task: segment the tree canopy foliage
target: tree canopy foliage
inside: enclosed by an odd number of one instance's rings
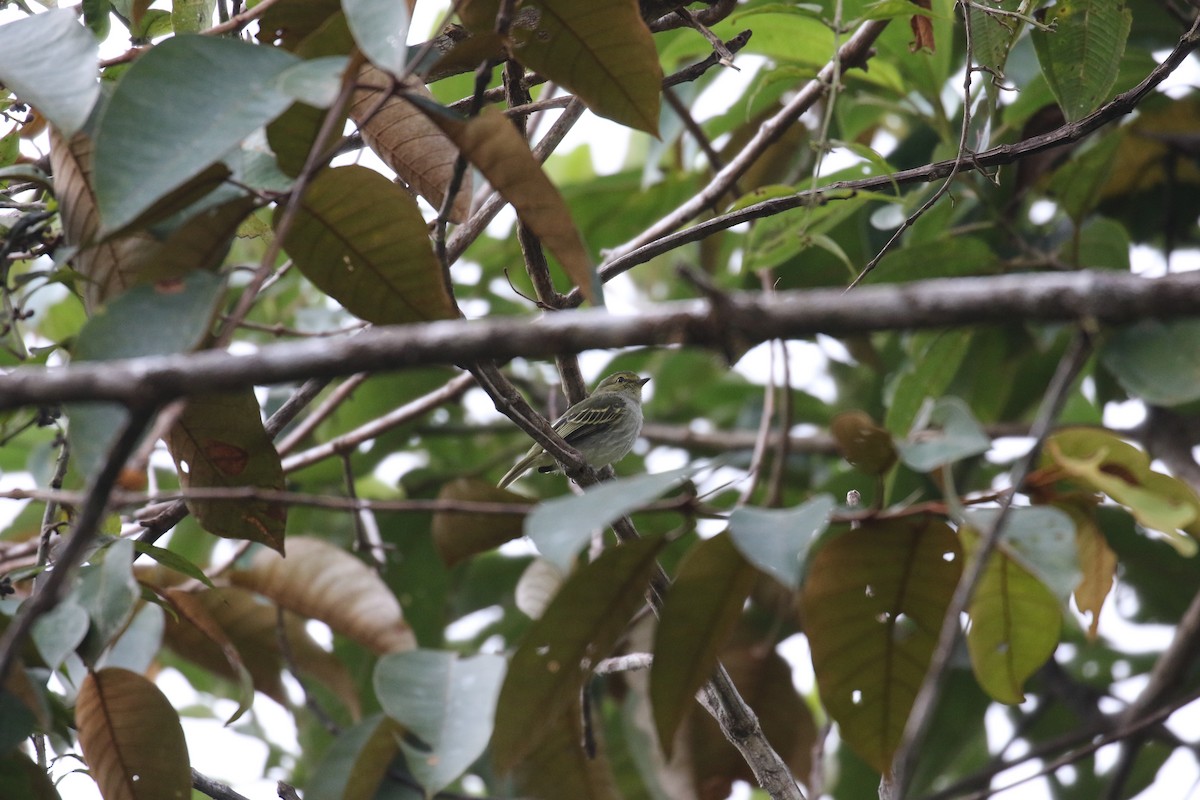
[[[221,721],[268,744],[281,795],[311,800],[439,797],[724,799],[738,780],[769,798],[984,798],[1032,772],[1053,798],[1116,798],[1163,790],[1169,757],[1195,764],[1196,741],[1170,721],[1195,710],[1200,686],[1200,282],[1185,272],[1200,237],[1199,92],[1178,77],[1200,40],[1194,8],[1171,0],[816,0],[707,0],[463,0],[434,32],[409,31],[414,0],[84,1],[81,7],[10,10],[0,30],[0,472],[0,795],[17,800],[59,798],[54,779],[81,762],[106,800],[242,796],[191,766],[185,721],[231,699]],[[641,445],[612,471],[585,464],[548,423],[596,377],[622,368],[650,378]],[[569,476],[532,474],[507,491],[493,485],[534,437]],[[577,123],[629,144],[618,168],[597,171],[591,145],[559,146]],[[283,705],[296,721],[298,751],[258,721],[262,703]],[[206,701],[186,708],[156,685],[168,670]],[[100,43],[128,40],[129,50],[101,58]],[[1143,626],[1166,626],[1172,635],[1141,641]]]

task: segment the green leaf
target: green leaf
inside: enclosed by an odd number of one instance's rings
[[[1075,534],[1075,524],[1067,513],[1057,508],[1046,506],[1011,508],[1006,520],[1000,544],[1006,553],[1039,579],[1065,606],[1082,578]],[[966,521],[975,531],[989,531],[999,513],[998,509],[968,509],[965,514]]]
[[[197,36],[178,36],[161,43],[135,61],[119,82],[98,123],[95,138],[94,189],[104,231],[113,232],[133,222],[159,200],[224,157],[247,137],[284,111],[295,99],[280,86],[280,77],[299,59],[274,47],[256,47],[237,40]],[[238,86],[236,93],[227,91],[228,86]]]
[[[1057,4],[1036,13],[1040,22],[1055,27],[1052,31],[1032,30],[1031,36],[1039,64],[1068,122],[1074,122],[1096,109],[1106,99],[1116,80],[1132,21],[1132,13],[1121,0],[1060,0]]]
[[[951,463],[986,452],[991,446],[991,441],[963,401],[956,397],[944,397],[935,401],[927,400],[919,415],[907,440],[897,445],[902,459],[909,467],[919,472],[930,472],[945,464]]]
[[[112,642],[124,627],[132,615],[140,593],[132,573],[133,551],[132,542],[124,538],[114,542],[103,551],[103,560],[97,564],[92,564],[81,570],[81,578],[76,601],[88,611],[92,623],[88,643],[88,652],[93,658]]]
[[[654,41],[634,2],[627,0],[527,0],[515,16],[510,32],[512,53],[520,62],[579,96],[594,113],[624,125],[657,135],[662,73]],[[499,3],[495,0],[473,0],[460,12],[468,26],[481,33],[493,29]]]
[[[1166,321],[1148,319],[1120,330],[1105,342],[1102,352],[1102,361],[1128,393],[1154,405],[1174,406],[1200,399],[1200,321],[1187,319]]]
[[[540,504],[525,520],[524,531],[537,547],[542,556],[565,572],[570,571],[579,550],[589,538],[592,532],[608,525],[625,515],[659,497],[695,472],[696,468],[687,467],[667,472],[608,481],[588,489],[579,495],[570,495]]]
[[[406,43],[409,26],[408,0],[342,0],[341,4],[350,30],[362,53],[379,68],[398,76],[404,71],[408,52]]]
[[[496,703],[507,664],[501,655],[481,654],[461,659],[453,653],[428,650],[415,650],[384,656],[375,667],[373,683],[379,702],[387,714],[421,739],[419,747],[406,740],[401,742],[409,768],[429,796],[438,792],[459,777],[484,751],[491,736]]]
[[[1021,6],[1021,0],[997,0],[988,9],[972,6],[967,9],[971,17],[974,56],[977,63],[994,71],[999,83],[999,76],[1003,76],[1006,63],[1011,49],[1023,30],[1025,24],[1014,17],[989,13],[990,8],[996,8],[1002,11],[1017,12]]]
[[[962,561],[959,540],[945,523],[932,517],[910,517],[901,519],[864,521],[859,528],[841,531],[815,553],[802,591],[801,604],[821,699],[832,718],[838,722],[842,739],[878,772],[888,771],[910,710],[933,653],[945,613],[961,573]]]
[[[195,271],[181,282],[144,284],[126,291],[88,321],[79,332],[72,356],[74,361],[105,361],[184,352],[195,348],[208,332],[216,306],[224,292],[224,279],[210,272]],[[87,477],[101,467],[126,418],[125,410],[112,403],[73,403],[67,405],[67,439],[70,443],[72,468]]]
[[[643,593],[656,567],[656,556],[665,542],[659,537],[614,546],[570,577],[541,618],[533,622],[511,659],[496,709],[496,723],[491,745],[494,760],[501,769],[508,770],[537,747],[563,713],[578,701],[581,689],[594,664],[609,655],[636,610],[644,603]]]
[[[203,395],[190,398],[165,438],[184,488],[231,488],[246,487],[281,491],[285,487],[280,458],[271,439],[264,430],[258,402],[251,388],[238,392],[216,395]],[[259,542],[281,552],[288,509],[283,504],[258,500],[187,499],[188,509],[206,531],[221,537]]]
[[[394,722],[382,714],[377,713],[342,731],[324,753],[312,771],[311,778],[305,787],[305,800],[372,800],[381,794],[377,794],[390,766],[399,753],[399,739],[403,732]],[[391,800],[416,800],[424,795],[415,788],[405,792],[385,795]]]
[[[918,413],[927,399],[940,397],[948,387],[962,365],[973,338],[970,332],[956,330],[932,334],[926,347],[915,353],[897,379],[892,390],[884,425],[887,429],[898,435],[903,435],[909,432]],[[927,337],[916,337],[915,342],[925,342]],[[953,258],[953,254],[945,254],[949,258]]]
[[[977,679],[986,692],[999,702],[1014,704],[1024,702],[1024,682],[1045,663],[1057,647],[1062,621],[1060,603],[1043,583],[1002,550],[996,549],[990,557],[968,608],[970,623],[967,633],[967,647]],[[968,528],[963,531],[966,548],[973,549],[977,536]]]
[[[329,108],[336,100],[341,88],[342,76],[349,59],[344,56],[327,56],[304,60],[282,71],[278,79],[278,88],[294,100],[323,109]]]
[[[1196,555],[1198,545],[1195,537],[1200,534],[1200,497],[1186,484],[1171,476],[1151,470],[1148,455],[1108,432],[1100,429],[1080,427],[1059,431],[1048,438],[1042,457],[1042,465],[1057,464],[1070,476],[1126,506],[1140,524],[1166,534],[1168,542],[1183,556]]]
[[[213,14],[216,8],[216,0],[171,0],[171,14],[172,28],[176,34],[196,34],[212,26]]]
[[[170,550],[138,540],[133,540],[134,549],[140,554],[148,556],[157,562],[181,574],[199,581],[211,589],[215,587],[211,580],[200,567],[181,555]]]
[[[1050,182],[1050,188],[1060,205],[1076,224],[1080,225],[1103,199],[1102,190],[1111,179],[1113,166],[1123,137],[1116,131],[1088,143],[1083,147],[1055,172]]]
[[[69,654],[75,650],[84,639],[89,629],[89,616],[87,610],[70,597],[61,602],[50,611],[42,615],[34,624],[32,631],[32,638],[41,656],[50,670],[57,670]]]
[[[835,503],[831,495],[822,494],[812,498],[796,508],[783,510],[740,507],[734,510],[729,519],[729,533],[733,543],[745,558],[758,569],[775,578],[792,590],[798,589],[807,566],[809,551],[813,543],[827,528]]]
[[[729,535],[722,534],[701,542],[686,555],[667,594],[655,635],[654,656],[650,676],[650,693],[658,739],[669,757],[676,730],[685,714],[693,706],[695,693],[711,676],[721,650],[742,613],[743,605],[757,578],[755,571],[739,554]]]
[[[6,786],[6,792],[11,792],[11,796],[18,800],[62,800],[53,782],[46,771],[20,750],[6,748],[4,756],[0,756],[0,785]]]
[[[79,24],[76,13],[68,9],[54,9],[19,19],[0,27],[0,81],[21,99],[33,105],[68,138],[83,128],[99,96],[97,41],[88,30]]]
[[[323,170],[311,183],[300,202],[294,222],[284,239],[285,249],[306,277],[357,317],[378,324],[394,324],[450,318],[455,313],[443,279],[442,270],[432,249],[425,223],[412,196],[377,172],[356,165]],[[275,224],[279,224],[283,209],[276,209]]]

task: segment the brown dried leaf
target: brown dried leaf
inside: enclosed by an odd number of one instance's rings
[[[489,551],[523,535],[524,514],[486,514],[450,511],[435,513],[432,523],[432,533],[434,545],[444,563],[450,568],[478,553]],[[438,495],[438,500],[504,503],[529,503],[528,499],[476,479],[458,478],[444,485]]]
[[[232,716],[226,721],[227,725],[239,718],[251,705],[254,697],[255,681],[243,662],[240,653],[224,630],[209,613],[200,595],[180,590],[169,590],[162,595],[171,605],[178,617],[177,621],[173,619],[167,624],[171,628],[190,625],[192,629],[217,647],[225,661],[230,675],[238,687],[238,707]],[[278,695],[270,695],[277,701],[282,694],[282,687],[271,687],[277,689]],[[274,677],[278,680],[278,668]]]
[[[936,45],[933,28],[932,21],[928,15],[920,14],[910,17],[910,26],[915,39],[910,43],[910,50],[915,53],[925,49],[930,53],[936,52]],[[909,0],[915,5],[927,11],[931,11],[931,0]]]
[[[510,121],[494,108],[488,108],[478,116],[468,120],[451,117],[440,108],[423,105],[418,97],[418,107],[449,136],[473,165],[479,169],[500,195],[512,205],[518,215],[557,259],[570,279],[593,305],[599,303],[598,281],[590,258],[563,198],[532,155],[527,143]]]
[[[357,642],[377,654],[413,649],[417,644],[411,628],[404,620],[399,602],[379,576],[356,558],[330,543],[310,537],[290,537],[287,558],[268,550],[259,550],[248,569],[234,571],[232,583],[260,593],[285,608],[298,614],[323,621],[335,631]]]
[[[436,209],[441,207],[454,170],[459,150],[446,134],[415,106],[403,98],[394,95],[387,98],[373,115],[367,116],[380,102],[383,93],[391,90],[392,78],[371,64],[365,64],[358,74],[358,84],[363,87],[354,92],[348,114],[359,126],[366,144],[407,184]],[[471,177],[468,171],[456,196],[449,219],[456,223],[464,221],[469,214],[472,192]],[[424,85],[414,79],[404,82],[405,91],[433,99],[432,95]]]
[[[139,674],[124,669],[109,668],[88,674],[80,689],[75,710],[75,720],[84,756],[105,800],[187,800],[192,797],[190,765],[186,743],[177,713],[156,685]]]
[[[231,239],[241,221],[252,210],[255,200],[245,197],[218,206],[197,216],[176,228],[164,239],[158,239],[144,232],[127,233],[95,242],[100,222],[91,183],[93,141],[83,133],[76,134],[68,143],[55,131],[51,131],[51,162],[66,242],[79,249],[72,259],[73,268],[85,279],[81,291],[87,309],[92,312],[111,298],[134,285],[181,278],[193,270],[215,268],[225,256]]]
[[[253,593],[236,587],[222,587],[192,593],[170,592],[181,613],[177,621],[168,614],[164,640],[173,651],[215,674],[236,682],[241,677],[233,666],[235,658],[248,672],[256,689],[282,704],[289,702],[280,676],[284,665],[279,641],[277,608],[255,597]],[[292,661],[301,674],[314,676],[339,699],[356,720],[360,714],[360,706],[354,682],[343,663],[316,643],[305,630],[305,618],[285,612],[284,624]]]
[[[282,491],[284,483],[280,459],[271,439],[264,430],[257,401],[251,389],[242,392],[193,397],[166,436],[167,445],[178,467],[181,481],[185,488],[223,488],[252,487]],[[222,537],[255,541],[282,551],[287,508],[281,504],[242,499],[236,501],[188,500],[188,508],[205,530]]]

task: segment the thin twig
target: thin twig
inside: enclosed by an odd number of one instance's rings
[[[1030,433],[1035,442],[1029,452],[1014,464],[1010,473],[1010,491],[1000,500],[999,509],[991,525],[981,538],[966,567],[944,616],[936,647],[906,723],[901,741],[893,759],[892,784],[895,798],[904,798],[914,773],[918,754],[932,719],[943,681],[960,634],[960,618],[966,610],[983,575],[991,555],[998,545],[1016,494],[1040,456],[1042,446],[1076,378],[1092,349],[1091,336],[1082,329],[1077,332],[1064,353],[1048,386]]]
[[[904,233],[910,228],[942,198],[948,193],[963,164],[967,160],[968,150],[967,142],[972,118],[971,109],[972,79],[974,72],[974,44],[971,15],[965,7],[963,11],[966,67],[964,76],[962,121],[960,129],[958,145],[950,172],[935,192],[912,214],[907,217],[883,246],[862,269],[847,287],[847,291],[855,288],[871,273],[886,254],[897,244]]]
[[[367,372],[351,376],[344,381],[316,408],[295,426],[277,445],[277,451],[282,456],[287,454],[306,438],[326,419],[353,395],[354,391],[370,377]]]
[[[1138,84],[1085,117],[1054,130],[1013,144],[1000,145],[975,154],[966,164],[955,158],[869,178],[835,182],[815,190],[802,191],[790,196],[770,199],[706,221],[680,231],[670,232],[686,221],[682,219],[670,225],[655,225],[665,229],[654,235],[641,235],[636,240],[609,254],[607,260],[598,269],[601,280],[605,281],[667,252],[746,222],[832,199],[846,199],[861,190],[883,190],[900,186],[943,179],[957,168],[962,172],[1014,163],[1028,156],[1078,141],[1115,120],[1130,113],[1200,45],[1200,16],[1180,39],[1169,55]],[[572,305],[581,305],[583,297],[576,289],[568,295]],[[681,213],[678,209],[671,218]]]
[[[0,684],[4,683],[35,621],[43,614],[53,609],[61,600],[67,589],[68,579],[85,556],[103,521],[108,505],[109,497],[130,454],[134,451],[155,411],[153,407],[129,408],[124,425],[111,448],[103,465],[91,481],[84,501],[80,507],[69,537],[58,553],[54,568],[28,601],[22,605],[13,619],[0,637]]]

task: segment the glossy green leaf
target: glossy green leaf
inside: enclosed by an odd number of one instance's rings
[[[598,115],[652,134],[657,134],[662,73],[653,39],[635,4],[627,0],[531,0],[523,3],[513,22],[510,32],[513,54],[522,64],[544,75],[577,95]],[[461,12],[469,27],[478,31],[492,30],[499,3],[494,0],[472,0]]]
[[[181,483],[185,488],[226,488],[249,487],[267,490],[283,490],[284,480],[280,458],[271,439],[264,430],[258,402],[251,389],[235,393],[197,396],[190,399],[166,436],[167,445],[179,471]],[[189,510],[205,530],[220,537],[255,541],[282,552],[287,507],[280,503],[246,499],[234,500],[188,499]]]
[[[281,76],[299,60],[276,48],[253,46],[234,39],[181,35],[164,41],[135,61],[122,78],[97,123],[93,185],[104,231],[115,231],[134,221],[154,204],[222,158],[247,137],[287,109],[295,99],[280,87]],[[236,84],[238,92],[225,90]]]
[[[958,397],[944,397],[934,401],[927,401],[918,416],[907,440],[898,444],[900,455],[905,464],[918,472],[930,472],[941,466],[984,453],[991,447],[991,441],[964,402]]]
[[[1066,512],[1050,506],[1012,508],[1007,516],[1000,545],[1007,555],[1023,566],[1050,590],[1064,607],[1079,584],[1082,577],[1075,535],[1075,524]],[[966,523],[976,531],[987,532],[995,523],[1000,511],[993,509],[968,509],[965,514]]]
[[[695,468],[687,467],[667,472],[613,480],[589,488],[581,494],[565,496],[541,503],[525,518],[524,533],[534,542],[542,556],[565,572],[570,571],[579,550],[594,532],[661,496],[695,472]]]
[[[945,614],[963,566],[959,540],[945,523],[932,517],[909,517],[900,519],[864,521],[860,527],[833,535],[811,558],[809,575],[802,589],[801,601],[821,702],[838,725],[843,740],[879,773],[888,770],[912,705],[932,655]]]
[[[1014,704],[1024,702],[1024,682],[1046,662],[1058,644],[1062,622],[1060,602],[1042,582],[1002,550],[998,549],[992,553],[967,610],[970,620],[967,635],[967,647],[977,679],[986,692],[999,702]],[[970,550],[976,537],[973,531],[967,528],[964,538]]]
[[[1155,405],[1174,406],[1200,399],[1200,321],[1184,319],[1170,321],[1146,320],[1120,330],[1105,342],[1102,352],[1103,363],[1130,394]]]
[[[460,776],[484,751],[491,736],[496,705],[506,666],[504,658],[498,655],[482,654],[460,659],[454,653],[429,650],[415,650],[386,655],[376,665],[373,682],[376,695],[386,713],[420,739],[419,743],[401,742],[409,768],[429,795],[440,791]]]
[[[409,5],[407,1],[391,0],[342,0],[341,4],[349,27],[359,48],[368,59],[381,69],[398,76],[404,71],[408,50],[406,43],[409,25]]]
[[[1076,121],[1097,108],[1107,97],[1115,82],[1131,26],[1132,13],[1121,0],[1061,0],[1057,4],[1038,13],[1039,21],[1054,28],[1049,31],[1033,30],[1031,36],[1043,73],[1068,121]]]
[[[425,223],[411,195],[376,172],[357,165],[323,170],[306,190],[293,223],[284,240],[284,247],[307,278],[356,316],[377,324],[395,324],[449,318],[455,313],[443,279],[442,270],[432,250]],[[275,222],[277,226],[283,210],[277,209]]]
[[[197,565],[183,556],[170,550],[138,540],[133,540],[133,545],[138,554],[145,555],[162,565],[190,578],[197,580],[211,589],[215,587],[208,575]]]
[[[493,759],[501,769],[510,769],[538,746],[562,714],[579,700],[579,693],[594,664],[608,656],[635,611],[645,602],[643,593],[656,567],[656,556],[665,542],[660,538],[649,538],[609,548],[595,561],[574,572],[556,596],[544,615],[531,625],[511,659],[496,709],[496,724],[491,744]]]
[[[744,603],[756,580],[756,572],[739,554],[729,535],[722,534],[702,542],[690,550],[680,565],[665,600],[655,636],[654,657],[650,675],[650,693],[658,739],[669,756],[676,729],[687,711],[693,706],[695,692],[710,678],[720,652],[742,613]]]
[[[70,9],[53,9],[18,19],[0,27],[0,82],[24,101],[33,105],[67,137],[83,128],[99,96],[97,41],[87,29],[79,24],[77,14]]]
[[[733,543],[744,557],[759,570],[773,577],[792,590],[798,589],[803,575],[806,571],[810,547],[826,529],[835,504],[832,496],[821,494],[794,508],[785,510],[737,507],[730,516],[729,533]]]

